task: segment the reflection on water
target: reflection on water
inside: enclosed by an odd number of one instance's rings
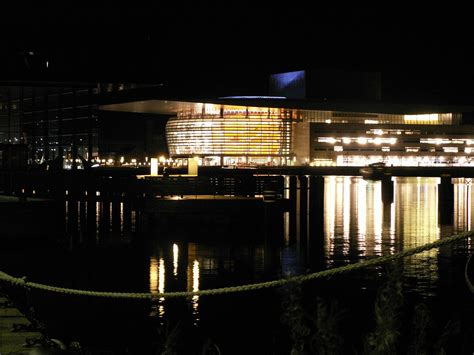
[[[327,267],[332,267],[350,262],[354,262],[367,256],[382,255],[383,243],[383,216],[384,210],[381,195],[381,182],[368,182],[362,179],[350,177],[328,177],[325,182],[325,255],[327,262]]]
[[[325,255],[328,268],[356,262],[367,257],[377,256],[396,253],[406,248],[410,248],[434,241],[440,238],[440,229],[438,225],[438,216],[437,185],[439,179],[431,178],[394,178],[394,201],[390,204],[383,204],[381,190],[383,184],[379,181],[366,181],[360,178],[348,177],[330,177],[325,180]],[[429,293],[437,280],[437,263],[435,258],[439,250],[435,249],[404,259],[404,275],[417,278],[419,291]]]
[[[173,244],[173,274],[176,278],[178,275],[178,263],[179,249],[177,244]]]
[[[470,228],[472,219],[472,189],[469,181],[459,179],[455,181],[454,195],[454,226],[441,226],[438,216],[438,178],[394,178],[394,194],[392,203],[382,203],[382,183],[378,181],[366,181],[357,177],[325,177],[324,246],[318,257],[326,262],[323,267],[329,268],[362,261],[366,258],[396,253],[405,249],[421,245]],[[284,213],[283,217],[282,243],[269,246],[266,242],[258,241],[243,244],[223,239],[212,244],[201,242],[186,242],[173,236],[164,236],[167,242],[160,242],[150,259],[150,291],[156,295],[165,290],[165,278],[169,285],[167,291],[190,291],[260,281],[307,272],[311,266],[306,259],[297,255],[305,250],[297,245],[298,238],[290,238],[291,233],[290,226],[291,213]],[[415,292],[425,296],[434,295],[439,284],[439,260],[450,256],[451,249],[431,250],[403,260],[403,273]],[[189,301],[194,324],[199,324],[199,296],[195,295]],[[164,314],[164,299],[156,297],[155,314],[161,318]],[[167,270],[164,265],[171,265]],[[180,273],[181,268],[187,273]],[[293,225],[299,225],[298,220]]]
[[[316,232],[311,229],[311,211],[307,211],[309,218],[305,222],[298,213],[287,212],[282,215],[281,243],[264,240],[255,234],[255,241],[242,241],[233,239],[221,232],[211,243],[187,236],[180,236],[173,232],[150,234],[149,239],[157,245],[150,251],[149,268],[149,289],[153,296],[153,316],[165,318],[165,307],[169,307],[159,294],[166,291],[189,291],[256,282],[313,271],[319,268],[330,268],[361,261],[366,258],[396,253],[404,249],[425,244],[458,232],[470,229],[472,225],[473,203],[473,192],[470,179],[454,179],[454,212],[452,225],[441,225],[442,221],[438,214],[439,178],[394,178],[393,203],[382,203],[382,181],[366,181],[357,177],[341,177],[331,176],[325,178],[324,222],[321,230]],[[66,201],[66,221],[71,230],[88,227],[98,236],[99,232],[124,234],[135,230],[137,215],[124,201],[72,201]],[[426,296],[433,295],[441,283],[440,268],[453,254],[453,248],[442,248],[425,252],[403,260],[403,273],[415,292]],[[187,300],[194,324],[199,324],[201,317],[202,300],[196,295]],[[312,248],[311,237],[323,242],[316,253],[308,252]],[[472,239],[465,242],[472,250]],[[289,180],[285,178],[285,186],[289,189]],[[316,257],[321,263],[312,263]],[[284,196],[289,197],[287,188]],[[249,235],[253,236],[254,231],[249,231]],[[302,232],[297,228],[306,228]]]
[[[135,232],[137,229],[137,212],[132,210],[130,201],[125,202],[121,201],[102,201],[91,198],[90,200],[82,200],[78,201],[73,199],[65,201],[65,219],[66,231],[71,235],[79,235],[81,242],[83,236],[87,235],[96,237],[88,240],[94,240],[100,243],[100,236],[105,237],[110,233],[122,236]],[[100,199],[100,194],[95,197]]]
[[[187,292],[194,292],[199,291],[200,271],[200,265],[198,259],[198,246],[194,243],[189,243],[188,247],[187,268]],[[199,321],[199,296],[195,295],[191,297],[191,301],[193,322],[196,326]],[[207,268],[215,269],[213,261],[214,259],[207,258]],[[204,255],[200,258],[204,259]]]
[[[150,269],[149,274],[150,292],[152,295],[152,306],[151,315],[160,317],[158,318],[163,318],[165,314],[165,310],[164,305],[165,298],[158,295],[165,292],[165,270],[164,259],[162,258],[150,257]]]
[[[432,178],[410,178],[408,179],[399,179],[397,182],[398,187],[395,191],[397,200],[395,217],[396,231],[396,238],[399,242],[398,250],[415,247],[440,239],[440,229],[438,223],[438,197],[437,193],[438,185],[438,179]],[[435,287],[438,279],[438,267],[436,257],[440,249],[433,249],[404,259],[404,275],[410,277],[417,278],[417,287],[423,292],[430,294]]]
[[[382,183],[378,181],[366,181],[360,178],[348,177],[328,177],[325,179],[324,254],[327,268],[357,262],[367,257],[390,254],[431,242],[452,234],[470,229],[472,218],[472,191],[470,179],[458,179],[454,181],[454,225],[441,225],[438,216],[438,203],[450,203],[446,201],[438,201],[438,178],[394,178],[394,201],[388,205],[382,202]],[[413,280],[414,290],[423,295],[433,295],[438,287],[439,269],[439,260],[450,258],[451,248],[442,248],[424,252],[403,260],[403,271],[405,278]],[[466,244],[471,248],[471,238]]]
[[[199,291],[199,262],[195,259],[193,263],[192,274],[192,291],[195,292]],[[193,295],[192,298],[192,304],[194,325],[197,325],[199,321],[199,296],[197,295]]]

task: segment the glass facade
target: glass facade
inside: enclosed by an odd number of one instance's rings
[[[465,163],[471,161],[468,155],[462,160],[449,159],[449,155],[470,154],[470,144],[474,144],[474,130],[464,126],[467,130],[460,130],[460,114],[448,113],[408,114],[395,114],[331,111],[232,106],[209,104],[199,104],[192,110],[178,112],[176,117],[169,119],[166,130],[169,152],[172,157],[183,157],[197,155],[204,157],[224,157],[223,162],[230,161],[228,157],[239,156],[243,158],[237,162],[252,162],[257,164],[332,165],[366,165],[370,163],[383,161],[389,164],[400,165],[433,164],[449,161]],[[447,157],[439,156],[439,153],[448,153]]]
[[[205,107],[202,113],[187,112],[178,114],[178,116],[169,120],[166,127],[167,141],[170,155],[174,157],[195,155],[212,156],[286,157],[290,155],[291,123],[282,110],[261,108],[229,107],[224,107],[213,114],[209,114]]]
[[[401,166],[435,166],[458,165],[474,165],[474,125],[454,125],[412,124],[384,125],[355,124],[353,125],[312,123],[310,130],[310,146],[308,160],[314,165],[361,166],[377,162],[383,162],[388,165]],[[408,122],[417,122],[432,118],[433,115],[425,115],[430,117],[415,118],[409,117]],[[441,115],[435,114],[439,117],[456,116],[445,114]]]
[[[0,142],[10,144],[25,144],[28,148],[28,155],[30,162],[38,162],[55,159],[57,157],[71,158],[77,155],[87,160],[97,155],[97,106],[94,102],[93,97],[96,93],[96,89],[91,87],[74,88],[68,87],[34,87],[12,86],[0,88],[2,95],[2,102],[0,108]]]

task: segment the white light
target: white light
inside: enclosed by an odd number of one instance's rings
[[[325,143],[333,144],[337,142],[337,140],[335,138],[331,137],[319,137],[318,140],[318,142]]]
[[[366,144],[367,142],[367,138],[361,137],[360,136],[357,140],[358,143],[361,144]]]
[[[219,99],[286,99],[286,97],[280,96],[228,96],[224,97],[219,97]]]
[[[349,144],[351,143],[351,139],[346,137],[342,138],[342,140],[344,144]]]
[[[458,148],[456,147],[443,147],[444,152],[451,153],[456,153],[458,152]]]
[[[154,158],[151,158],[151,162],[150,175],[155,176],[159,175],[158,174],[158,159]]]
[[[176,276],[178,275],[178,262],[179,250],[177,244],[173,244],[173,249],[172,247],[173,255],[173,275]]]

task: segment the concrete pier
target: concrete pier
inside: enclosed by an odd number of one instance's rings
[[[30,321],[17,309],[11,304],[7,298],[0,294],[0,354],[21,353],[26,353],[32,348],[28,346],[28,340],[33,340],[41,338],[41,334],[33,329]]]

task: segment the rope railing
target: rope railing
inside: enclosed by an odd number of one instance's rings
[[[83,290],[53,286],[27,281],[25,277],[21,278],[17,278],[0,271],[0,282],[4,282],[29,289],[34,289],[51,292],[70,295],[95,297],[125,299],[140,299],[173,298],[199,296],[212,296],[267,289],[277,287],[296,282],[300,283],[323,278],[327,278],[351,272],[369,267],[378,266],[393,261],[398,260],[436,248],[448,245],[470,237],[474,237],[474,231],[468,231],[416,247],[410,248],[397,253],[373,258],[360,262],[318,272],[259,283],[195,291],[170,292],[158,293],[154,294],[150,293],[136,293],[110,292]],[[468,280],[466,271],[465,278]]]

